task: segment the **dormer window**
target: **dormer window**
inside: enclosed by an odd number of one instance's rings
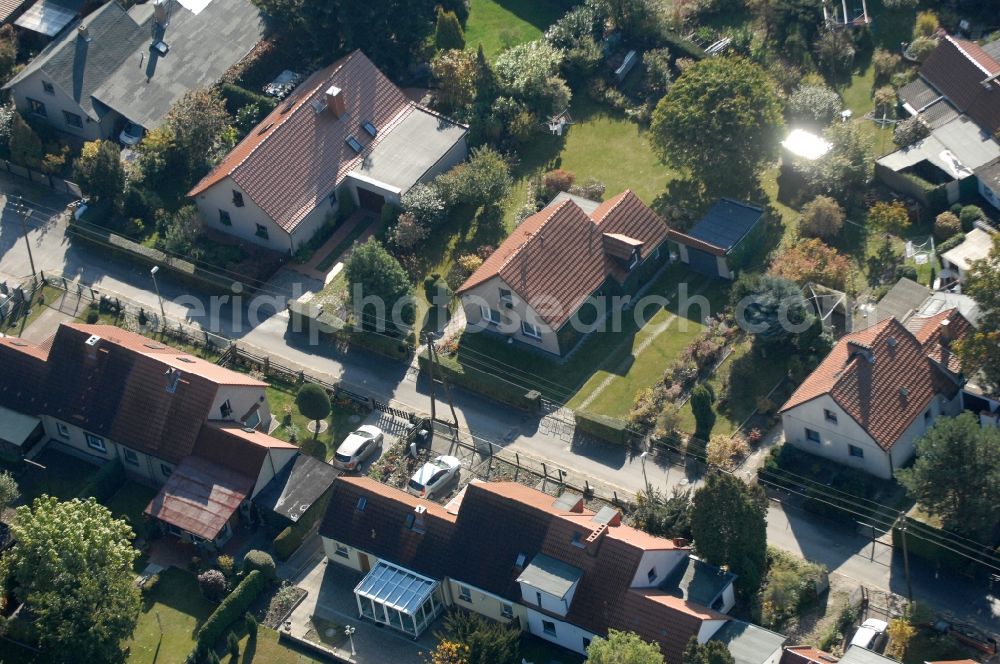
[[[346,140],[347,145],[357,154],[361,153],[363,147],[360,143],[354,136],[349,136]]]
[[[361,126],[363,130],[367,133],[373,138],[377,136],[377,128],[369,121],[365,121]]]
[[[526,553],[518,553],[515,563],[515,567],[523,568],[526,561]]]

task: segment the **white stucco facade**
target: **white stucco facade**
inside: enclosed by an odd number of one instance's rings
[[[585,654],[587,645],[595,638],[595,634],[572,624],[530,608],[527,608],[527,630],[534,635],[580,654]]]
[[[33,118],[50,125],[56,129],[89,141],[99,139],[112,138],[120,116],[110,109],[98,123],[92,120],[84,109],[68,94],[52,81],[43,70],[29,75],[10,89],[11,97],[19,111],[27,118]],[[44,105],[44,113],[39,112],[38,103]]]
[[[521,297],[499,276],[495,276],[461,294],[461,302],[466,315],[469,330],[476,329],[485,329],[513,339],[527,345],[556,355],[561,354],[557,332],[545,324],[539,313]],[[535,326],[539,334],[538,337],[526,334],[522,325],[523,321]],[[500,321],[498,322],[484,320],[484,307],[490,310],[490,316]],[[505,297],[506,293],[510,293],[510,297]]]

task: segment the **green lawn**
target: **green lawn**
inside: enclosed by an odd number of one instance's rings
[[[729,383],[728,399],[716,405],[716,421],[711,434],[730,435],[756,410],[756,399],[767,395],[786,375],[789,357],[788,353],[774,352],[766,359],[752,352],[750,339],[741,343],[708,381],[721,399],[723,395],[723,385]],[[679,430],[689,433],[694,433],[696,425],[689,400],[680,410]]]
[[[242,664],[314,664],[327,661],[306,653],[290,645],[287,646],[278,642],[278,632],[259,625],[257,639],[252,643],[244,634],[240,641],[240,658],[232,662]],[[220,658],[223,662],[227,661],[228,656]]]
[[[693,307],[687,317],[678,311],[676,283],[671,280],[660,280],[650,289],[649,293],[672,297],[670,305],[656,313],[642,329],[624,341],[624,346],[611,356],[587,381],[568,404],[572,408],[580,408],[598,386],[602,385],[609,376],[614,377],[583,410],[589,412],[623,419],[628,415],[637,392],[653,385],[661,378],[666,366],[682,352],[704,328],[698,318],[710,312],[701,312],[699,307]],[[712,314],[719,312],[725,302],[725,287],[722,282],[695,275],[687,275],[689,293],[693,293],[700,289],[709,302]],[[649,345],[636,354],[646,341]],[[664,331],[655,333],[666,324]]]
[[[127,481],[105,504],[115,517],[127,517],[129,521],[134,527],[144,519],[143,512],[148,504],[158,492],[157,490],[133,481]]]
[[[306,427],[309,422],[299,411],[294,402],[296,393],[293,389],[278,382],[272,381],[266,392],[272,415],[282,424],[270,434],[282,440],[289,441],[291,431],[284,423],[286,408],[290,408],[292,425],[298,427],[298,438],[300,442],[313,436]],[[331,415],[326,418],[329,427],[317,437],[327,448],[326,459],[331,458],[337,446],[348,434],[359,426],[361,421],[351,422],[351,416],[361,415],[354,405],[333,402]]]
[[[189,572],[175,568],[169,568],[160,573],[159,583],[144,597],[144,605],[132,641],[128,644],[130,649],[128,660],[129,664],[146,664],[174,662],[183,662],[194,647],[194,633],[213,611],[216,606],[201,595],[196,577]]]
[[[492,59],[505,48],[539,38],[547,27],[561,17],[565,10],[556,3],[548,0],[471,0],[469,17],[465,27],[466,48],[475,49],[481,44],[487,57]]]

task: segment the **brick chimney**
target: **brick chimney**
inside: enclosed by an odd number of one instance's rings
[[[940,322],[940,338],[942,346],[948,346],[953,339],[953,332],[950,319],[946,318]]]
[[[336,119],[346,114],[345,95],[342,89],[335,86],[331,86],[325,91],[326,104]]]

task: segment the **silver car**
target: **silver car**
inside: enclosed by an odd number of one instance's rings
[[[349,435],[336,450],[333,460],[333,465],[346,471],[355,470],[363,462],[369,458],[381,447],[383,439],[383,433],[378,427],[371,425],[363,425]]]
[[[416,496],[429,499],[458,474],[461,464],[455,456],[442,455],[425,464],[414,473],[407,485],[407,491]]]

